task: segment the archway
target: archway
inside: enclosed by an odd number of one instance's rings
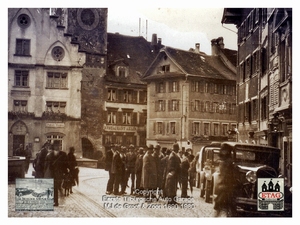
[[[85,138],[82,138],[82,155],[84,158],[88,158],[92,159],[93,157],[94,148],[92,143],[91,143],[89,139]]]

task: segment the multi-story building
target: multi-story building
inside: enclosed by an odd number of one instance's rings
[[[44,143],[48,140],[57,142],[63,150],[67,150],[70,146],[74,146],[78,150],[77,155],[81,155],[80,141],[81,109],[81,101],[80,82],[82,79],[82,72],[83,68],[78,62],[79,58],[83,64],[85,61],[85,54],[79,51],[78,46],[71,43],[71,38],[65,35],[65,31],[66,17],[56,15],[48,9],[34,8],[27,9],[11,8],[8,11],[8,156],[13,155],[13,151],[21,144],[28,145],[32,152],[34,157]]]
[[[195,44],[195,48],[188,51],[165,47],[161,50],[144,75],[143,80],[148,82],[147,91],[148,100],[147,109],[147,144],[159,144],[163,147],[171,148],[172,144],[177,141],[182,149],[192,146],[195,152],[199,150],[201,146],[214,141],[228,140],[228,138],[235,138],[232,133],[236,128],[236,51],[229,50],[224,48],[223,37],[211,40],[212,44],[212,55],[207,55],[200,51],[200,43]]]
[[[103,121],[103,146],[108,147],[113,143],[127,146],[131,144],[138,146],[146,146],[147,99],[147,84],[140,79],[157,54],[159,49],[162,47],[161,43],[161,39],[157,39],[156,33],[153,35],[151,43],[146,41],[143,37],[124,36],[124,35],[108,33],[107,40],[107,71],[103,81],[103,87],[105,91],[102,97],[104,118]]]
[[[237,98],[239,111],[238,122],[239,139],[244,142],[252,142],[281,148],[280,170],[283,176],[287,177],[288,185],[292,185],[292,9],[286,8],[249,8],[245,9],[239,8],[225,8],[221,23],[234,24],[238,27],[238,35],[237,39],[238,47],[238,56],[237,60],[238,76],[237,82],[238,86]]]

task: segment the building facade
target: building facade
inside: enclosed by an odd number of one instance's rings
[[[194,152],[199,151],[200,147],[213,141],[219,141],[231,139],[235,139],[234,131],[236,127],[236,86],[235,61],[236,51],[231,51],[224,48],[223,38],[219,38],[212,40],[212,50],[213,54],[209,56],[200,51],[200,44],[196,44],[194,49],[187,51],[166,47],[162,49],[147,71],[144,75],[144,80],[148,82],[147,91],[148,98],[147,113],[147,144],[159,144],[163,147],[171,148],[174,142],[178,143],[182,149],[192,147]],[[233,61],[229,60],[228,54],[232,56]]]
[[[71,43],[71,38],[65,35],[65,26],[67,18],[55,15],[55,13],[49,9],[44,9],[34,8],[26,9],[10,8],[8,11],[8,134],[8,155],[12,156],[15,149],[21,144],[28,145],[32,152],[33,157],[41,148],[44,143],[48,140],[59,143],[61,149],[65,151],[72,146],[79,150],[77,153],[81,157],[81,148],[76,148],[80,145],[81,107],[80,81],[82,80],[82,67],[78,63],[79,58],[85,63],[85,54],[79,51],[78,46]],[[65,12],[62,9],[60,13]]]
[[[137,37],[108,33],[107,58],[107,71],[103,83],[105,92],[102,99],[103,103],[103,111],[104,115],[102,136],[103,140],[103,146],[107,149],[113,143],[128,147],[131,143],[135,146],[146,146],[146,133],[147,111],[147,84],[141,80],[142,76],[159,51],[158,50],[161,46],[161,40],[157,38],[156,34],[153,35],[152,42],[148,42],[142,37]]]
[[[287,177],[288,185],[292,186],[292,9],[284,8],[261,8],[233,9],[229,8],[224,10],[222,23],[235,24],[238,29],[238,35],[237,39],[238,47],[238,77],[237,81],[238,87],[238,93],[237,98],[239,115],[238,116],[238,122],[239,140],[243,142],[250,142],[277,147],[281,149],[281,153],[280,166],[281,174]]]

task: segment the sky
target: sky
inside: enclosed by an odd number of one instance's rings
[[[162,39],[162,44],[171,47],[187,50],[194,48],[196,43],[200,43],[200,50],[207,54],[211,54],[211,40],[222,36],[224,39],[225,48],[237,50],[237,30],[235,25],[221,23],[224,8],[204,8],[198,7],[190,8],[183,8],[179,7],[175,8],[170,7],[164,8],[154,8],[156,7],[142,8],[132,7],[124,9],[123,7],[108,7],[108,14],[107,31],[111,33],[118,33],[131,36],[143,36],[146,40],[151,41],[152,34],[157,34],[157,37]]]

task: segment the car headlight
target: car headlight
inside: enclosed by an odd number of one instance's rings
[[[256,173],[257,172],[252,171],[248,171],[246,174],[246,179],[251,183],[255,183],[257,178]]]

